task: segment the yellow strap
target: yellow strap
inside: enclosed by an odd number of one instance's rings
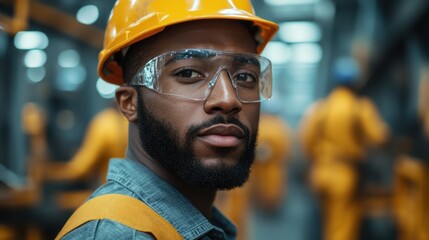
[[[109,219],[118,222],[136,230],[151,234],[157,239],[161,239],[176,240],[183,239],[174,227],[157,213],[143,202],[132,197],[119,194],[105,194],[91,199],[78,208],[69,219],[63,228],[55,239],[58,240],[74,229],[89,221],[103,219]]]

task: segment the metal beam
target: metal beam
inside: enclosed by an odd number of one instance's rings
[[[379,78],[379,74],[383,73],[385,66],[387,66],[394,57],[393,56],[398,48],[409,39],[412,34],[416,32],[421,21],[425,21],[427,14],[429,14],[429,1],[425,0],[417,0],[413,1],[403,0],[395,6],[394,17],[389,25],[386,25],[387,28],[384,35],[385,37],[375,43],[374,45],[379,51],[378,55],[374,56],[372,67],[369,77],[369,82],[375,81]]]
[[[90,25],[83,24],[77,21],[75,17],[46,4],[33,0],[28,5],[28,0],[16,0],[16,10],[20,12],[15,16],[20,17],[21,21],[13,24],[21,26],[21,28],[10,28],[11,20],[4,16],[0,18],[0,26],[5,26],[9,29],[8,32],[14,33],[26,29],[22,27],[22,18],[26,16],[24,11],[26,2],[29,9],[26,15],[36,22],[45,26],[52,28],[69,36],[80,40],[87,43],[92,46],[99,49],[102,48],[103,43],[104,33],[101,29]],[[7,5],[11,5],[10,0],[0,0],[0,4]]]
[[[41,3],[37,1],[32,1],[31,6],[30,17],[39,23],[53,28],[70,36],[81,40],[96,48],[102,48],[104,32],[98,28],[89,25],[85,25],[78,22],[75,17],[62,12],[56,9],[45,4]]]
[[[0,29],[2,29],[6,32],[13,35],[19,31],[21,31],[27,28],[28,23],[29,7],[29,0],[15,0],[15,4],[13,6],[13,14],[11,17],[6,15],[0,14]],[[10,5],[12,5],[11,1],[5,0],[1,0],[0,3]]]

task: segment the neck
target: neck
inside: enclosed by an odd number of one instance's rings
[[[209,221],[212,217],[212,211],[213,205],[216,195],[217,190],[209,190],[195,187],[187,185],[187,184],[180,180],[178,181],[168,181],[166,178],[166,181],[172,185],[188,199]]]
[[[134,124],[130,124],[129,138],[127,151],[126,154],[126,158],[132,160],[136,161],[143,164],[150,169],[157,175],[165,181],[174,187],[192,203],[207,219],[211,219],[212,215],[212,209],[213,205],[216,195],[217,190],[209,190],[195,187],[187,184],[183,180],[172,174],[162,166],[159,163],[156,159],[151,158],[147,152],[144,149],[139,138],[137,126]]]

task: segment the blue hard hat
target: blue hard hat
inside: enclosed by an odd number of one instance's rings
[[[341,57],[337,59],[336,58],[333,68],[333,79],[336,84],[346,85],[350,85],[354,84],[358,81],[359,77],[359,68],[357,63],[356,60],[351,57]]]

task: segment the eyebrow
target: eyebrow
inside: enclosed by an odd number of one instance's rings
[[[259,67],[260,65],[258,59],[252,56],[235,56],[233,60],[233,62],[238,63],[245,65],[254,65]]]
[[[175,53],[172,58],[168,60],[164,65],[168,65],[178,61],[189,59],[191,58],[196,59],[206,59],[211,57],[215,57],[217,54],[214,52],[206,50],[194,49],[190,49],[185,51]],[[259,67],[260,63],[256,57],[252,56],[248,56],[242,55],[244,56],[234,56],[233,61],[235,63],[237,63],[243,65],[251,65]]]
[[[177,61],[193,58],[200,59],[205,59],[217,55],[206,50],[192,49],[191,50],[187,50],[182,52],[175,53],[172,58],[167,61],[165,65],[167,65],[173,63]]]

